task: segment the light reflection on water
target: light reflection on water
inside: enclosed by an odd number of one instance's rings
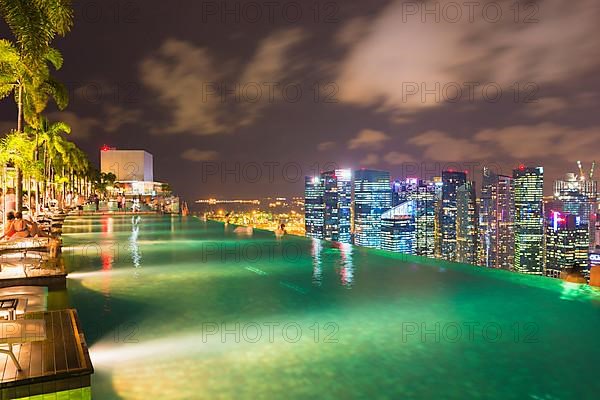
[[[321,286],[322,282],[322,266],[321,253],[323,248],[323,244],[321,240],[316,239],[312,239],[311,253],[313,260],[313,277],[312,281],[314,286]]]
[[[476,270],[475,275],[443,263],[446,273],[440,274],[438,262],[411,264],[395,256],[349,246],[255,231],[252,236],[235,234],[233,227],[187,219],[144,216],[141,220],[114,217],[111,234],[104,230],[101,220],[81,221],[81,230],[96,232],[85,238],[96,242],[97,253],[78,251],[83,247],[78,224],[71,222],[64,237],[70,270],[69,293],[73,306],[79,310],[84,332],[101,332],[96,338],[88,339],[92,358],[98,373],[94,378],[94,397],[105,400],[161,398],[165,400],[201,398],[388,398],[435,398],[443,384],[445,398],[589,398],[593,387],[580,382],[593,382],[593,363],[600,355],[593,338],[600,328],[598,313],[589,300],[582,299],[581,288],[526,276],[514,281],[511,275]],[[516,343],[508,333],[500,342],[470,341],[448,342],[402,341],[402,323],[426,323],[429,329],[438,321],[454,323],[468,321],[499,323],[506,331],[517,322],[539,325],[540,340],[534,344]],[[213,336],[207,341],[203,339],[204,323],[250,324],[295,323],[302,327],[303,337],[296,344],[283,341],[268,342],[265,335],[258,342]],[[338,343],[324,343],[325,330],[315,342],[311,328],[318,324],[322,327],[331,322],[339,328]],[[230,256],[248,249],[240,244],[276,250],[256,261]],[[560,369],[560,380],[552,370],[537,368],[541,363],[579,365],[586,368]],[[280,246],[292,244],[300,250],[300,257],[281,257]],[[125,335],[122,325],[135,326],[135,335]],[[113,248],[127,249],[118,257]],[[202,248],[198,243],[214,244]]]
[[[140,229],[139,225],[141,218],[138,214],[138,216],[132,216],[132,231],[131,235],[129,239],[129,249],[131,253],[132,262],[135,268],[139,268],[141,266],[141,262],[142,256],[139,247],[138,243],[139,229]]]
[[[343,243],[338,243],[336,244],[340,251],[341,259],[341,265],[339,270],[340,278],[342,285],[348,288],[348,289],[352,288],[354,279],[353,250],[354,247],[352,245]]]

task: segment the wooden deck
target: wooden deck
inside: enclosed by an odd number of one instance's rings
[[[81,330],[76,311],[70,309],[58,311],[29,313],[24,316],[28,319],[44,319],[46,323],[46,340],[14,346],[14,352],[22,367],[22,371],[17,371],[16,367],[8,355],[0,354],[0,399],[16,399],[71,390],[90,390],[90,377],[93,372],[92,366],[83,334]]]

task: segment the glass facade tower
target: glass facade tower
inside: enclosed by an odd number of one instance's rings
[[[529,167],[521,166],[513,171],[515,199],[515,270],[522,273],[543,275],[543,252],[544,232],[543,209],[543,167]]]
[[[348,169],[339,169],[337,170],[324,172],[321,176],[324,186],[324,193],[323,197],[324,207],[324,239],[344,243],[351,243],[351,214],[352,192],[352,171]]]
[[[479,224],[478,265],[493,268],[500,268],[510,270],[514,269],[514,181],[512,177],[497,174],[485,167],[483,173],[481,196],[479,204]]]
[[[442,189],[441,206],[439,210],[440,243],[440,252],[441,258],[450,261],[457,261],[457,194],[458,188],[467,182],[466,173],[453,171],[442,171]]]
[[[380,243],[380,223],[382,214],[391,208],[392,198],[392,193],[390,185],[390,172],[373,170],[359,170],[354,172],[353,184],[354,188],[354,244],[361,246],[375,248],[381,248]]]
[[[304,206],[305,210],[305,236],[317,239],[324,239],[324,203],[323,199],[324,193],[324,186],[323,181],[319,175],[314,177],[305,177],[305,202]]]

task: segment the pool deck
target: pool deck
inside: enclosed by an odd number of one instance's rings
[[[43,319],[46,323],[46,340],[18,345],[14,345],[14,352],[23,370],[18,372],[14,363],[10,360],[8,355],[0,354],[0,399],[16,399],[71,390],[89,390],[90,384],[90,376],[94,372],[85,340],[76,311],[72,309],[58,311],[29,313],[25,315],[25,319]]]
[[[54,289],[66,288],[66,272],[61,258],[49,258],[47,253],[40,252],[39,257],[29,257],[14,256],[14,254],[9,257],[5,254],[0,256],[0,288],[16,286],[45,286]],[[31,251],[29,255],[35,252]]]

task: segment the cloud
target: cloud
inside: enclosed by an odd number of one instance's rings
[[[548,97],[537,100],[537,102],[527,103],[522,112],[526,115],[537,118],[549,115],[555,115],[567,109],[569,105],[567,101],[561,98],[555,97]]]
[[[68,137],[72,139],[87,139],[98,133],[98,131],[102,130],[103,125],[101,123],[99,119],[88,117],[82,117],[70,111],[55,111],[57,112],[52,112],[47,115],[48,119],[52,122],[62,121],[68,124],[71,128],[71,133]]]
[[[507,155],[515,159],[551,159],[560,158],[566,160],[593,160],[598,157],[597,146],[600,141],[600,127],[576,128],[549,123],[541,123],[534,125],[518,125],[497,129],[488,129],[482,130],[475,134],[474,139],[488,147],[503,151]]]
[[[354,44],[362,38],[367,32],[369,25],[368,19],[362,17],[358,17],[350,20],[342,26],[342,27],[336,34],[334,38],[336,43],[342,46],[348,46]]]
[[[483,4],[476,5],[473,22],[469,21],[469,11],[465,5],[457,22],[453,22],[447,6],[463,4],[447,0],[435,2],[440,10],[440,22],[434,21],[435,15],[425,16],[421,13],[427,5],[423,2],[408,2],[419,9],[415,16],[407,12],[407,2],[393,1],[370,23],[370,27],[354,45],[340,64],[336,80],[340,88],[339,100],[365,107],[375,107],[378,111],[408,113],[443,105],[450,96],[441,89],[435,90],[436,85],[458,84],[462,89],[462,100],[467,98],[466,82],[497,83],[507,92],[511,91],[515,82],[533,82],[540,86],[573,82],[574,78],[594,70],[600,65],[600,58],[591,56],[600,46],[600,35],[589,34],[597,31],[597,22],[600,15],[600,3],[596,0],[584,0],[566,3],[562,0],[548,0],[538,3],[538,8],[527,8],[520,2],[521,12],[516,23],[512,0],[499,1],[485,0],[502,9],[502,16],[496,24],[483,17]],[[418,83],[419,94],[408,96],[408,86],[413,83]],[[424,87],[438,92],[438,100],[434,95],[422,96]],[[524,23],[523,19],[529,16],[539,19],[538,23]],[[338,35],[351,37],[344,26]],[[481,98],[481,91],[476,89],[475,96]]]
[[[423,154],[428,159],[438,161],[459,161],[466,160],[470,161],[476,159],[483,159],[493,154],[490,150],[470,139],[466,139],[454,137],[445,132],[434,130],[430,130],[415,136],[408,140],[409,143],[423,148]]]
[[[408,143],[422,148],[424,157],[436,161],[462,161],[485,160],[491,158],[496,160],[511,159],[522,161],[543,160],[558,160],[571,161],[580,159],[590,161],[598,158],[597,145],[600,141],[600,127],[575,128],[551,123],[541,123],[533,125],[517,125],[500,128],[494,128],[484,129],[466,138],[459,138],[442,131],[432,130],[421,133],[409,139]]]
[[[136,109],[126,109],[122,107],[110,104],[104,105],[104,115],[105,115],[103,127],[105,131],[112,133],[118,131],[123,126],[137,124],[142,118],[142,114],[140,110]]]
[[[379,158],[378,154],[370,153],[366,155],[366,157],[361,160],[360,163],[361,166],[371,166],[375,165],[379,163]]]
[[[219,155],[218,151],[208,150],[202,150],[191,148],[184,151],[181,155],[182,158],[186,160],[195,162],[210,161],[218,159]]]
[[[324,141],[326,142],[322,142],[317,145],[317,149],[320,151],[326,151],[334,148],[336,143],[332,141]]]
[[[391,165],[400,165],[404,163],[413,162],[415,162],[415,159],[412,155],[405,153],[394,151],[390,152],[389,152],[383,157],[384,161]]]
[[[298,29],[286,29],[272,34],[259,43],[254,54],[247,63],[237,63],[219,60],[205,48],[197,46],[190,42],[173,39],[166,40],[155,53],[143,60],[140,66],[141,82],[156,93],[160,105],[170,113],[170,121],[163,126],[155,128],[156,133],[192,133],[202,135],[210,135],[230,132],[238,128],[253,124],[262,114],[263,109],[276,100],[270,91],[277,92],[268,85],[283,82],[296,64],[290,57],[289,50],[303,39],[302,31]]]
[[[358,133],[356,137],[352,138],[348,143],[348,148],[351,149],[367,148],[374,149],[378,149],[382,147],[384,143],[390,139],[390,137],[384,133],[380,131],[369,129],[364,129]]]

